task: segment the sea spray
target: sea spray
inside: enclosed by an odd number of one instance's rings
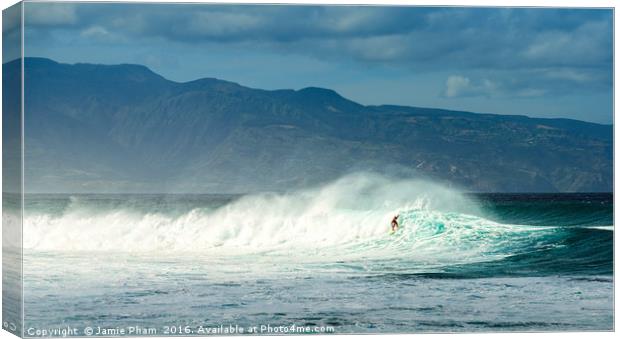
[[[371,173],[356,173],[319,187],[284,193],[262,193],[235,197],[189,196],[172,197],[134,196],[71,196],[62,208],[52,208],[39,202],[37,208],[26,209],[24,245],[27,251],[64,252],[84,251],[91,252],[137,252],[155,256],[167,256],[189,252],[220,256],[269,255],[273,262],[343,262],[389,260],[406,260],[418,268],[498,260],[513,255],[552,248],[563,233],[555,228],[505,224],[485,219],[478,205],[466,195],[428,181],[397,179]],[[394,235],[388,234],[391,218],[398,213],[401,229]]]
[[[42,213],[26,210],[24,229],[28,236],[24,243],[26,249],[52,251],[56,250],[65,251],[202,251],[217,248],[232,248],[250,252],[288,247],[303,248],[325,247],[384,236],[390,218],[395,214],[411,210],[454,211],[464,213],[471,212],[477,208],[471,201],[458,193],[427,181],[394,179],[371,173],[356,173],[320,187],[280,194],[271,193],[247,195],[216,208],[208,204],[197,206],[183,213],[175,213],[178,209],[175,204],[154,204],[151,210],[142,206],[139,210],[132,204],[125,205],[107,202],[105,196],[94,199],[84,199],[73,196],[67,206],[59,212]]]

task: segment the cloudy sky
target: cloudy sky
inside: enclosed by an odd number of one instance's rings
[[[447,8],[433,7],[265,6],[178,4],[121,4],[105,3],[59,4],[25,3],[25,56],[47,57],[62,62],[83,62],[108,64],[127,63],[143,64],[172,81],[187,81],[205,77],[215,77],[262,89],[300,88],[314,86],[331,88],[346,97],[364,104],[396,104],[506,114],[521,114],[540,117],[565,117],[602,123],[612,123],[613,52],[612,47],[613,12],[604,9]]]

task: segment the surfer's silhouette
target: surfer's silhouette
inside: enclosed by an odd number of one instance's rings
[[[397,216],[394,216],[391,222],[391,226],[392,232],[395,232],[399,227],[398,220],[399,215],[395,215]]]

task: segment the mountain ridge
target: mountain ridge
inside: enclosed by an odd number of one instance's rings
[[[432,111],[439,113],[447,112],[452,113],[514,117],[555,121],[569,121],[604,126],[613,126],[613,124],[607,124],[588,121],[570,118],[556,117],[552,118],[546,117],[537,117],[524,114],[503,114],[487,112],[476,112],[465,110],[446,109],[435,107],[414,106],[391,104],[378,104],[364,105],[356,102],[343,96],[335,90],[318,86],[310,86],[297,89],[284,88],[271,90],[249,87],[236,82],[212,77],[204,77],[180,82],[168,79],[160,75],[145,65],[131,63],[113,64],[105,64],[78,62],[79,63],[64,63],[43,57],[25,57],[24,59],[30,64],[34,61],[39,61],[40,63],[70,66],[122,67],[126,67],[139,69],[143,69],[156,76],[168,82],[183,85],[188,85],[202,83],[215,83],[233,85],[240,88],[274,93],[281,92],[301,93],[306,92],[321,92],[334,94],[340,98],[366,108],[383,108],[418,109]],[[3,64],[5,65],[18,63],[21,59],[17,59]]]
[[[533,192],[612,191],[612,126],[561,118],[535,118],[522,115],[501,115],[393,105],[362,105],[343,97],[334,90],[317,87],[309,87],[297,90],[261,90],[214,78],[203,78],[186,82],[170,81],[141,65],[62,64],[45,58],[25,58],[26,160],[33,165],[25,171],[33,191],[56,192],[61,191],[230,192],[290,189],[318,184],[355,170],[366,170],[427,177],[472,191]],[[3,64],[6,73],[15,64]]]

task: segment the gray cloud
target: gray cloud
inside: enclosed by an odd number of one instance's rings
[[[96,3],[72,4],[50,4],[29,3],[26,8],[27,27],[32,34],[47,34],[54,29],[83,38],[111,43],[128,43],[156,39],[182,44],[201,44],[242,45],[248,48],[312,56],[318,59],[339,59],[371,65],[379,64],[405,68],[413,72],[449,71],[455,76],[448,78],[443,95],[447,97],[503,95],[533,95],[569,93],[576,90],[590,90],[611,87],[612,53],[612,10],[560,9],[461,8],[317,6],[164,5]]]
[[[48,26],[58,26],[75,24],[77,20],[77,15],[76,10],[78,5],[70,3],[47,3],[44,2],[40,3],[25,3],[25,22],[27,25]]]

